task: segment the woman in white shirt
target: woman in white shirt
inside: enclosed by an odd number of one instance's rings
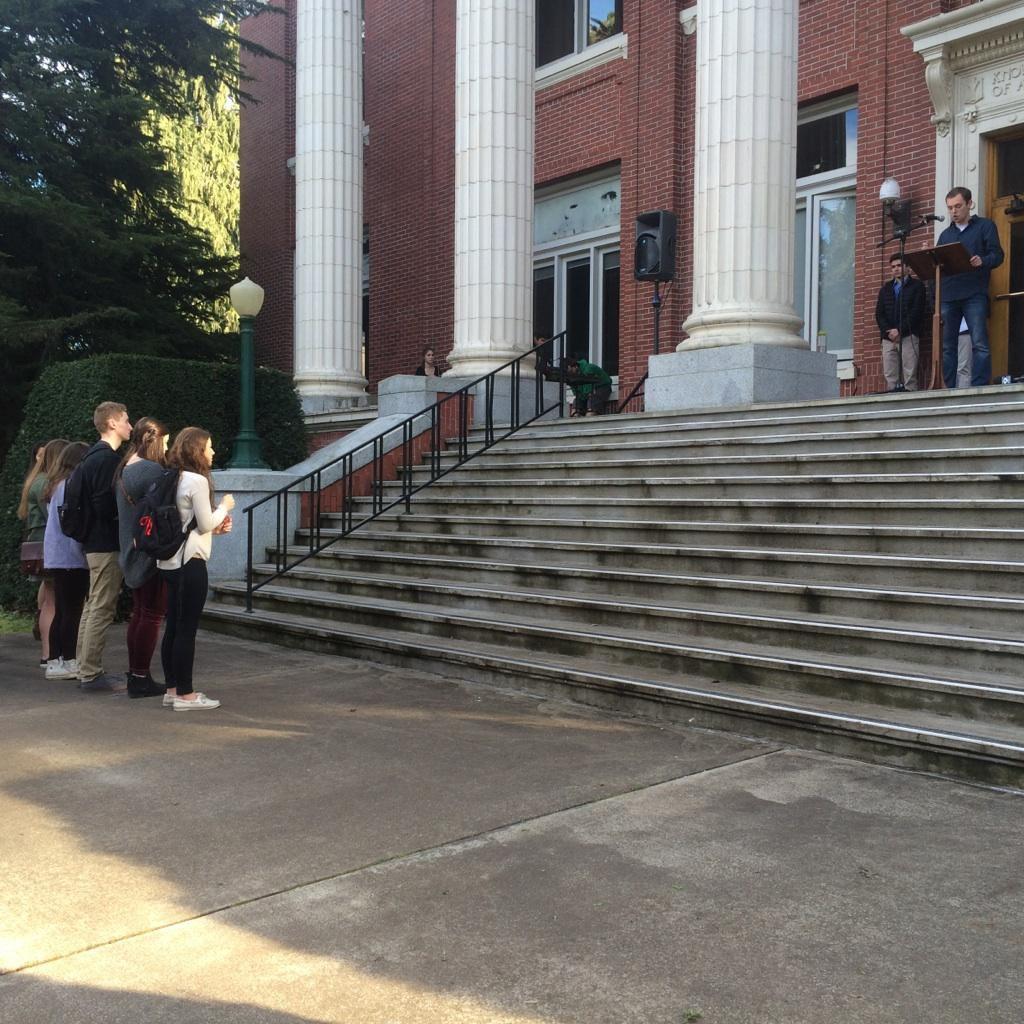
[[[193,690],[192,681],[196,634],[208,591],[207,561],[211,555],[212,534],[229,532],[231,528],[230,512],[236,503],[231,495],[225,495],[214,510],[211,470],[214,450],[210,434],[198,427],[187,427],[179,432],[166,456],[166,467],[180,471],[176,499],[185,538],[177,552],[170,559],[158,561],[157,565],[167,588],[167,617],[161,649],[161,657],[167,688],[162,704],[178,711],[215,709],[221,703]],[[188,529],[194,519],[194,529]]]

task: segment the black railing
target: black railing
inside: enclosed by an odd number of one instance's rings
[[[614,411],[617,413],[623,413],[627,412],[631,413],[644,411],[644,386],[649,374],[645,373],[635,385],[627,396],[617,404]]]
[[[408,512],[415,494],[530,423],[554,411],[564,416],[565,396],[565,331],[513,360],[446,395],[431,406],[406,418],[387,432],[373,438],[243,509],[247,527],[246,610],[252,612],[253,593],[354,531],[403,503]],[[254,511],[274,501],[273,572],[260,582],[254,583]],[[299,506],[293,528],[308,517],[308,539],[299,552],[289,555],[289,505],[297,499]],[[401,448],[398,495],[388,500],[385,495],[385,455]],[[329,488],[336,490],[341,529],[332,529],[326,540],[323,533],[324,493]],[[413,482],[414,440],[429,433],[429,448],[419,452],[428,470],[425,480]],[[356,474],[368,473],[369,512],[364,516],[356,516]],[[509,383],[508,423],[496,421],[495,410],[498,378]],[[482,439],[471,448],[469,435],[475,416],[470,416],[470,400],[483,403]],[[522,368],[526,360],[535,361],[540,372],[534,374],[532,413],[528,390],[524,404]],[[545,406],[544,389],[545,377],[558,383],[558,401]],[[441,456],[450,438],[457,458],[443,467]],[[401,443],[387,450],[385,441],[401,431]]]

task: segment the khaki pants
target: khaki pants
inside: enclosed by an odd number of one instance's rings
[[[956,388],[965,388],[971,386],[973,359],[971,337],[969,333],[959,333],[958,338],[958,352],[956,382]]]
[[[903,337],[902,355],[903,371],[903,382],[907,391],[918,391],[919,338],[915,334]],[[890,389],[894,388],[900,383],[899,372],[899,343],[886,338],[882,340],[882,362],[883,374]]]
[[[87,553],[90,576],[89,594],[84,607],[78,635],[77,654],[79,677],[83,680],[91,680],[103,672],[102,662],[107,631],[113,621],[123,578],[118,562],[118,552]]]

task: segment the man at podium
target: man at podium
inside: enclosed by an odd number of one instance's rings
[[[1004,258],[995,224],[989,219],[972,214],[973,200],[971,190],[958,185],[946,195],[946,205],[952,223],[939,235],[938,245],[960,242],[970,254],[970,270],[953,274],[943,274],[941,296],[943,376],[946,388],[954,388],[957,383],[957,353],[959,329],[962,318],[966,320],[972,347],[972,386],[988,385],[991,381],[991,362],[987,327],[989,278],[992,269],[1000,265]]]

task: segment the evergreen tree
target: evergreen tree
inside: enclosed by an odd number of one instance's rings
[[[178,211],[184,220],[207,234],[214,254],[237,263],[239,254],[240,178],[239,167],[240,121],[238,104],[232,92],[223,83],[215,93],[210,93],[200,78],[182,84],[187,94],[190,115],[186,117],[160,116],[155,127],[161,148],[180,188]],[[222,293],[213,305],[209,322],[210,329],[236,331],[238,323],[227,296]]]
[[[224,96],[238,97],[240,85],[237,20],[265,8],[267,0],[0,0],[0,344],[5,372],[0,379],[0,401],[10,424],[43,362],[111,351],[213,358],[224,349],[224,338],[207,333],[238,263],[232,246],[214,243],[207,225],[190,224],[183,182],[162,148],[171,122],[196,124]],[[10,438],[0,437],[1,452]]]

